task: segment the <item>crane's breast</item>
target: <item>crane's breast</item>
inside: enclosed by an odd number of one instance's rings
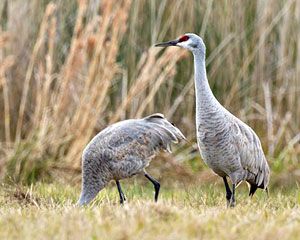
[[[234,156],[235,151],[231,143],[230,136],[230,129],[226,126],[219,126],[221,125],[213,127],[207,128],[199,126],[197,133],[198,135],[197,139],[198,141],[198,145],[200,152],[201,156],[205,163],[217,173],[217,174],[222,175],[224,169],[230,169],[234,166],[226,166],[231,164],[231,161],[237,156]]]

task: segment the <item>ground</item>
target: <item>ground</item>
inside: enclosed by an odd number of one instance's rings
[[[289,190],[272,189],[268,198],[262,190],[251,199],[247,195],[247,190],[245,186],[239,187],[237,191],[237,205],[233,210],[226,207],[224,188],[215,184],[182,187],[162,186],[161,193],[158,203],[153,203],[153,192],[151,186],[138,184],[134,180],[131,184],[123,182],[123,189],[127,197],[127,203],[123,206],[119,205],[117,190],[113,184],[99,194],[96,200],[91,205],[82,208],[75,206],[80,190],[79,186],[69,186],[65,184],[38,184],[26,187],[2,185],[0,191],[0,239],[128,239],[252,239],[299,239],[300,233],[300,197],[299,186]]]

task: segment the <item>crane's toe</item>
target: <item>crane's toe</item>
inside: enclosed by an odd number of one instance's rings
[[[236,206],[236,201],[235,200],[231,198],[227,203],[228,203],[227,206],[228,207],[232,208]]]
[[[236,185],[234,182],[232,185],[232,192],[229,203],[229,207],[231,208],[235,207],[236,203],[235,198],[235,191]]]
[[[229,199],[227,198],[226,197],[227,203],[227,208],[230,207],[230,197]]]
[[[121,198],[120,196],[120,204],[123,205],[124,203],[125,201],[126,203],[126,198],[123,194]]]

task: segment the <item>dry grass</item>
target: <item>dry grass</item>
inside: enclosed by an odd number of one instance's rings
[[[243,188],[238,188],[238,206],[234,209],[227,209],[225,206],[223,189],[216,186],[208,188],[202,185],[195,187],[168,189],[162,188],[160,199],[156,205],[152,200],[153,195],[152,188],[142,188],[137,185],[133,185],[129,188],[123,183],[129,201],[123,207],[118,205],[118,195],[115,188],[110,188],[101,192],[94,204],[84,208],[80,208],[73,206],[79,193],[74,188],[64,185],[39,185],[26,189],[1,188],[0,209],[0,239],[147,239],[267,239],[298,239],[300,227],[300,191],[271,193],[268,199],[260,192],[252,199],[248,198]]]
[[[192,77],[193,67],[190,55],[185,50],[173,48],[161,51],[152,47],[155,42],[171,39],[185,32],[196,32],[202,36],[207,46],[207,65],[209,81],[217,98],[232,112],[251,125],[258,133],[274,170],[294,171],[299,164],[300,148],[299,144],[300,96],[300,40],[299,1],[291,0],[246,1],[242,3],[235,1],[191,1],[187,1],[83,0],[65,2],[61,0],[47,1],[4,1],[0,2],[0,108],[3,113],[0,117],[0,158],[1,176],[5,175],[14,181],[32,182],[38,179],[54,178],[66,175],[66,171],[77,176],[80,168],[80,156],[83,148],[93,135],[108,124],[125,118],[140,117],[153,112],[162,112],[180,127],[192,142],[195,138],[194,121],[194,90]],[[65,174],[59,174],[60,169]]]

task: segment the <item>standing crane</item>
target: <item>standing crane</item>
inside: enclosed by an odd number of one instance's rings
[[[156,44],[157,47],[178,46],[187,49],[193,53],[194,59],[194,76],[196,100],[196,126],[198,146],[203,160],[216,174],[223,178],[226,190],[227,206],[234,207],[236,203],[235,198],[235,187],[242,181],[246,181],[250,186],[249,196],[253,196],[258,187],[268,191],[267,187],[269,182],[270,170],[263,151],[259,138],[249,126],[233,115],[220,104],[211,91],[206,74],[205,57],[206,48],[202,39],[195,34],[187,33],[175,40],[167,42]],[[228,176],[232,183],[232,191],[230,188],[227,181]]]
[[[143,173],[146,178],[154,184],[155,194],[154,200],[157,201],[160,188],[160,183],[147,173],[145,169],[149,164],[152,158],[157,154],[159,150],[163,150],[171,152],[170,145],[172,142],[176,143],[185,138],[181,131],[166,119],[162,114],[156,113],[141,119],[131,119],[119,122],[109,126],[96,135],[86,147],[83,152],[82,159],[82,192],[78,204],[83,205],[87,204],[94,199],[98,192],[104,188],[111,180],[115,181],[118,189],[121,205],[126,199],[119,181],[122,179],[131,177],[137,174]]]

